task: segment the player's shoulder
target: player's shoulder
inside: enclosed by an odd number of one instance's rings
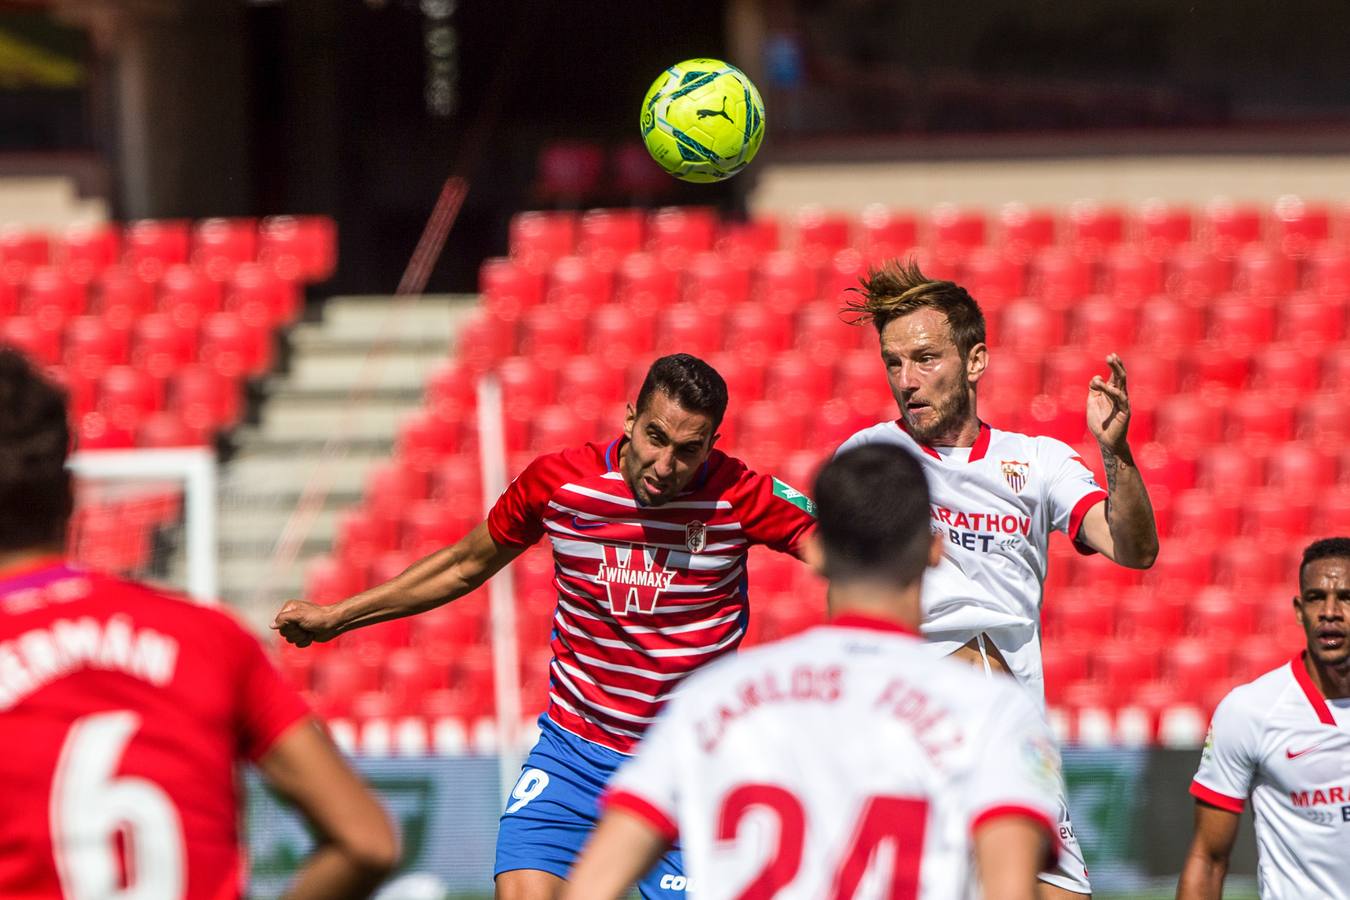
[[[1057,462],[1080,455],[1078,451],[1065,442],[1053,437],[1005,430],[989,426],[990,455],[1002,459],[1011,456],[1037,460]]]
[[[117,605],[124,605],[129,612],[144,611],[162,624],[181,623],[191,627],[207,627],[214,634],[230,633],[251,638],[251,632],[233,609],[217,601],[197,599],[168,587],[101,573],[88,573],[95,594],[106,598]]]
[[[805,493],[774,475],[754,470],[745,461],[714,448],[706,459],[704,472],[697,479],[690,493],[708,499],[725,499],[735,504],[757,500],[770,495],[814,514],[814,506]]]
[[[592,442],[542,454],[534,458],[517,478],[555,487],[568,481],[603,475],[618,468],[618,449],[621,439],[615,438],[604,442]]]
[[[864,445],[879,443],[886,443],[898,445],[911,449],[917,449],[917,444],[910,435],[893,420],[886,420],[859,430],[849,437],[838,448],[835,454]]]
[[[1290,662],[1285,662],[1247,682],[1235,686],[1223,697],[1215,711],[1215,717],[1233,721],[1242,720],[1257,722],[1265,720],[1291,690],[1298,687]]]

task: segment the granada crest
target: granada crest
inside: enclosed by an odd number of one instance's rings
[[[1029,472],[1029,462],[1002,460],[1001,465],[1002,474],[1006,482],[1015,492],[1020,493],[1026,485]]]
[[[705,523],[695,520],[685,524],[685,542],[690,553],[700,553],[706,546],[707,529]]]

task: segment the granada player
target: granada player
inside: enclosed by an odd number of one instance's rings
[[[130,900],[221,900],[244,897],[244,851],[239,842],[236,764],[241,758],[253,762],[273,787],[296,804],[317,829],[318,847],[304,863],[288,898],[365,898],[397,861],[397,844],[388,819],[263,653],[256,640],[222,612],[136,584],[87,572],[61,559],[73,492],[65,462],[70,439],[63,396],[14,351],[0,349],[0,748],[0,896],[25,900]]]
[[[829,581],[830,623],[789,639],[744,652],[692,677],[670,703],[629,764],[612,780],[605,816],[575,869],[564,900],[616,900],[677,834],[689,865],[689,888],[698,898],[967,897],[978,872],[984,898],[1033,898],[1037,872],[1055,843],[1057,750],[1041,715],[1024,691],[1006,679],[990,682],[965,664],[932,658],[919,637],[921,575],[943,558],[943,539],[926,528],[928,497],[922,468],[909,454],[893,446],[876,445],[843,452],[824,467],[815,485],[820,525],[809,540],[808,558]]]
[[[1266,900],[1319,897],[1345,897],[1350,889],[1350,682],[1350,537],[1319,539],[1304,550],[1299,572],[1299,594],[1293,600],[1295,615],[1306,635],[1306,645],[1290,662],[1232,690],[1217,707],[1191,792],[1196,798],[1195,833],[1178,886],[1178,900],[1216,900],[1220,897],[1242,810],[1250,797],[1255,818],[1260,896]]]
[[[542,735],[525,764],[500,821],[495,869],[497,897],[507,900],[545,900],[556,896],[596,818],[598,797],[614,768],[627,757],[675,686],[694,669],[737,649],[748,617],[746,559],[749,546],[758,543],[795,556],[814,521],[814,505],[803,495],[775,478],[759,475],[713,447],[727,403],[726,383],[709,365],[693,356],[682,354],[659,358],[650,368],[619,438],[539,457],[507,488],[486,519],[457,544],[428,556],[391,581],[329,607],[293,600],[281,609],[273,626],[300,647],[365,625],[431,609],[475,589],[544,535],[552,542],[557,593],[548,706],[540,721]],[[644,897],[672,896],[684,882],[678,854],[671,853],[641,887]]]
[[[1104,492],[1075,450],[1057,440],[993,429],[977,417],[977,389],[989,362],[983,314],[975,300],[958,284],[926,278],[914,263],[893,262],[868,274],[850,308],[878,330],[882,360],[901,416],[856,433],[840,449],[872,443],[897,444],[914,453],[930,479],[932,529],[945,538],[947,555],[988,594],[985,603],[927,593],[924,631],[934,642],[936,652],[956,654],[1010,671],[1041,704],[1044,696],[1040,643],[1040,610],[1050,530],[1065,532],[1081,553],[1097,553],[1130,568],[1149,568],[1157,556],[1158,540],[1151,504],[1127,440],[1130,409],[1124,365],[1116,354],[1109,355],[1110,380],[1095,375],[1087,389],[1087,423],[1101,450],[1108,486]],[[1043,874],[1045,896],[1091,892],[1066,808],[1059,870]]]

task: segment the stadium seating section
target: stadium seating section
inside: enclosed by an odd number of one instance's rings
[[[502,378],[510,472],[541,452],[617,434],[625,405],[654,354],[681,349],[709,358],[730,383],[731,404],[721,446],[807,490],[820,459],[857,428],[895,416],[871,330],[841,321],[842,298],[871,262],[913,253],[927,274],[965,283],[987,312],[993,361],[980,391],[981,417],[997,427],[1051,435],[1080,448],[1089,465],[1101,466],[1083,417],[1087,383],[1111,350],[1127,362],[1133,402],[1132,443],[1154,501],[1164,543],[1156,567],[1142,574],[1079,554],[1055,537],[1044,599],[1046,681],[1055,724],[1065,738],[1090,743],[1195,742],[1214,703],[1229,687],[1285,660],[1301,643],[1290,611],[1298,553],[1311,536],[1350,532],[1350,356],[1345,317],[1350,300],[1350,212],[1290,199],[1267,209],[1220,202],[1198,209],[1152,204],[1130,211],[1082,201],[1064,209],[1007,208],[994,215],[943,206],[923,215],[875,207],[853,217],[806,209],[793,221],[728,222],[698,208],[518,214],[511,225],[509,256],[482,264],[481,308],[459,338],[458,351],[427,382],[425,408],[401,430],[396,457],[372,475],[362,505],[344,518],[333,554],[308,572],[309,597],[330,601],[397,573],[413,558],[458,538],[482,516],[473,386],[478,374],[494,368]],[[435,733],[453,743],[493,712],[486,598],[474,597],[424,615],[351,633],[333,645],[283,654],[288,668],[330,717],[361,721],[462,723]],[[823,589],[792,559],[754,552],[750,643],[791,633],[821,619]],[[552,599],[550,552],[541,544],[515,566],[524,709],[543,707]],[[410,746],[425,745],[427,732],[411,729]]]
[[[212,443],[215,434],[236,425],[243,410],[242,382],[264,373],[272,364],[274,332],[292,323],[301,310],[302,286],[330,277],[335,263],[336,229],[330,218],[279,216],[265,219],[147,220],[74,227],[56,235],[13,227],[0,229],[0,342],[24,350],[67,389],[77,446],[82,450],[194,446]],[[148,557],[153,524],[177,517],[175,506],[162,497],[100,498],[81,503],[72,529],[77,557],[113,571],[136,570]]]

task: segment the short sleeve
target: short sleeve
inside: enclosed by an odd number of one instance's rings
[[[678,781],[678,758],[683,735],[690,731],[681,724],[681,714],[677,694],[669,703],[638,745],[635,755],[619,768],[610,781],[602,802],[605,809],[621,809],[643,820],[669,842],[674,842],[678,832],[678,815],[680,796]]]
[[[968,789],[962,795],[971,801],[966,811],[972,833],[988,822],[1004,816],[1017,816],[1031,819],[1046,829],[1053,845],[1056,841],[1061,789],[1060,755],[1045,719],[1021,689],[1008,684],[997,696],[972,763]]]
[[[748,540],[753,544],[762,544],[777,551],[800,556],[802,540],[815,525],[816,509],[814,502],[804,493],[774,477],[747,472],[738,486],[736,513]]]
[[[1202,752],[1200,765],[1189,792],[1198,799],[1224,810],[1240,814],[1248,797],[1257,759],[1255,720],[1243,710],[1239,699],[1231,692],[1215,710]]]
[[[1077,548],[1088,553],[1095,552],[1077,540],[1081,525],[1089,510],[1098,503],[1106,500],[1108,495],[1096,481],[1093,473],[1074,449],[1057,440],[1042,438],[1042,453],[1047,473],[1045,496],[1049,511],[1051,528],[1064,533],[1074,541]]]
[[[235,716],[238,728],[239,755],[254,762],[264,755],[287,729],[310,714],[308,706],[295,689],[286,682],[261,645],[253,636],[239,629],[238,637],[242,658],[242,670],[239,674],[238,709]]]
[[[558,454],[548,454],[535,459],[511,483],[493,506],[487,518],[487,525],[491,538],[500,545],[528,547],[538,541],[544,534],[543,513],[548,502],[562,482],[558,474],[560,460]]]

